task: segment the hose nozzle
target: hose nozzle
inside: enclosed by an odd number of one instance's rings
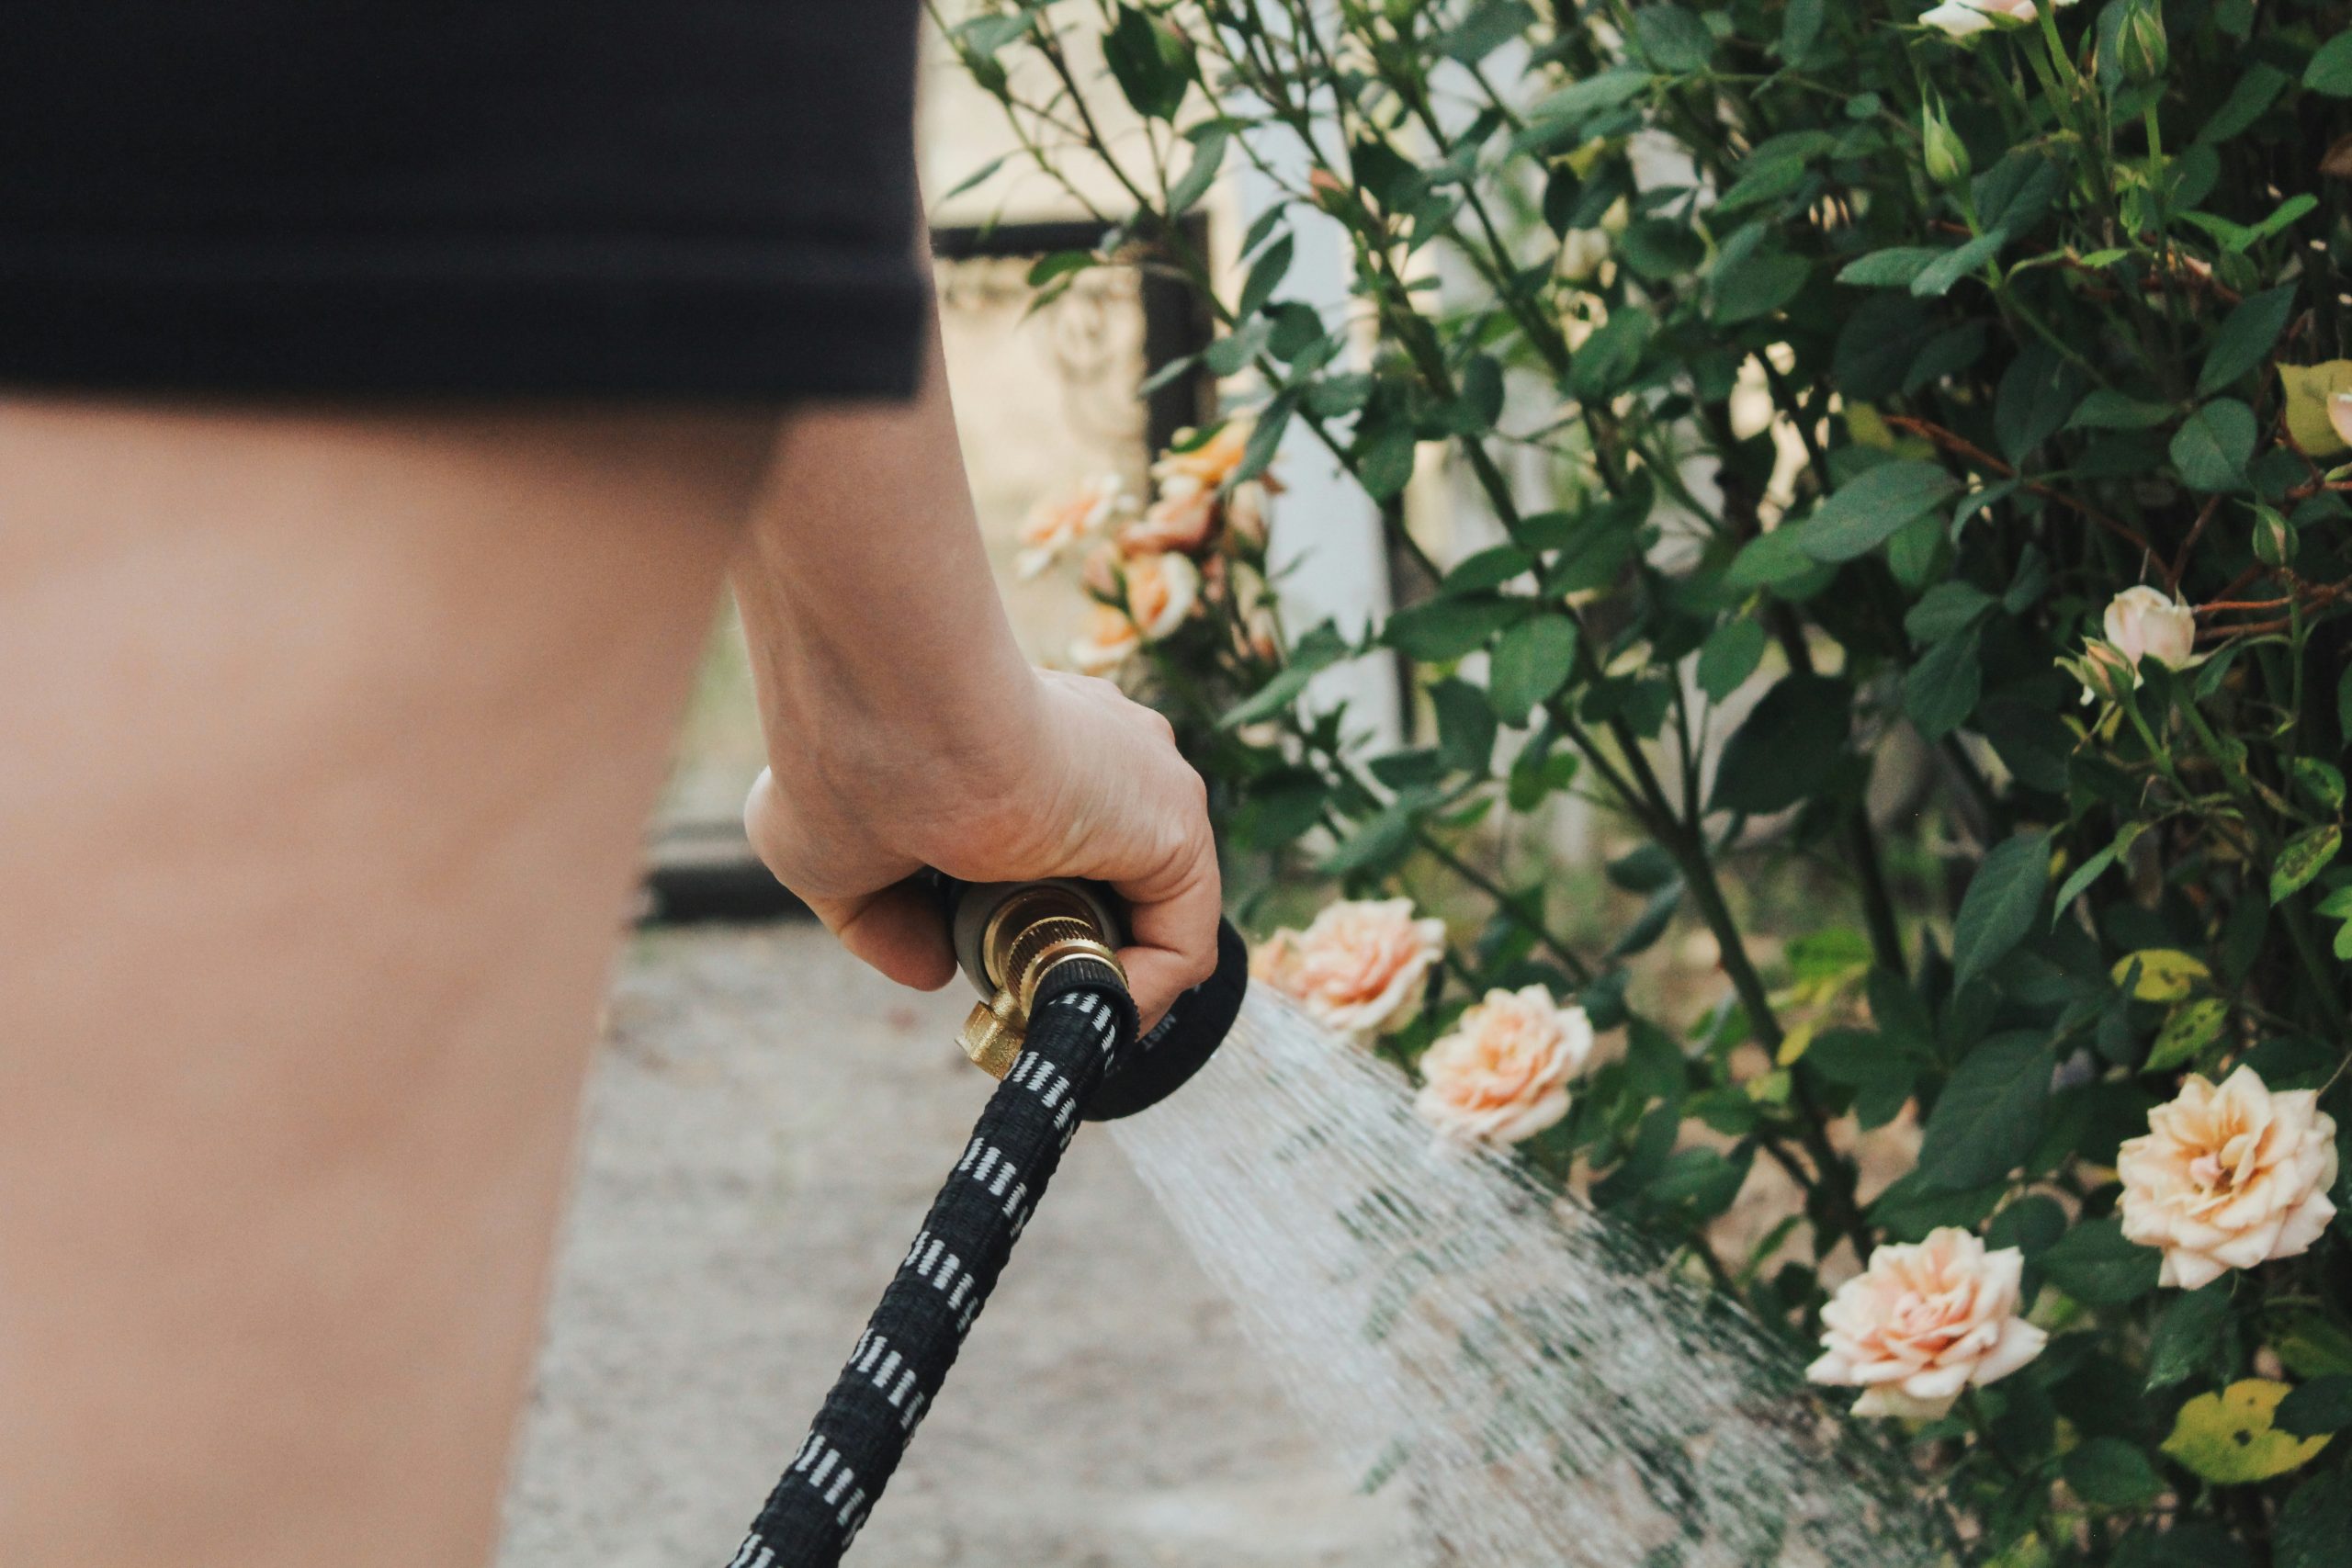
[[[1110,909],[1095,894],[1074,881],[1043,881],[967,886],[962,890],[955,911],[954,936],[959,964],[986,998],[975,1005],[959,1032],[959,1043],[968,1058],[994,1077],[1002,1079],[1021,1053],[1041,982],[1057,965],[1080,958],[1101,962],[1125,978],[1116,956],[1117,927]]]

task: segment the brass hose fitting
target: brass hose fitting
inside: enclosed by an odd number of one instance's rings
[[[1125,979],[1100,904],[1066,884],[1043,882],[1020,886],[1002,895],[979,932],[976,979],[990,991],[987,999],[975,1005],[958,1034],[966,1055],[993,1077],[1003,1078],[1023,1049],[1030,1014],[1041,982],[1056,966],[1081,957],[1107,964]]]

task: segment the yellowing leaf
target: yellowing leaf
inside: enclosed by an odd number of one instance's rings
[[[2329,398],[2338,392],[2352,392],[2352,360],[2334,360],[2312,367],[2279,366],[2288,430],[2296,446],[2309,456],[2324,457],[2345,451],[2347,446],[2328,416]]]
[[[2182,1406],[2170,1437],[2161,1445],[2164,1452],[2202,1478],[2222,1484],[2254,1483],[2290,1472],[2312,1459],[2330,1441],[2326,1435],[2301,1439],[2274,1427],[2274,1410],[2290,1390],[2286,1382],[2248,1378],[2220,1392],[2198,1396]]]
[[[1811,1043],[1816,1032],[1815,1024],[1811,1020],[1796,1024],[1785,1036],[1776,1055],[1776,1065],[1786,1068],[1801,1058]]]
[[[2119,961],[2111,969],[2111,979],[2120,987],[2136,963],[2141,971],[2132,994],[2136,1000],[2171,1003],[2187,998],[2196,983],[2211,978],[2209,967],[2196,957],[2178,950],[2153,949],[2136,952]]]
[[[2220,1037],[2226,1021],[2227,1004],[2220,998],[2206,998],[2186,1002],[2173,1010],[2161,1029],[2141,1070],[2149,1073],[2162,1072],[2190,1061]]]

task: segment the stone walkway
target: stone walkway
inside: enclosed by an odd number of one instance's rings
[[[654,933],[635,943],[615,991],[580,1180],[500,1568],[718,1568],[732,1551],[962,1145],[987,1088],[951,1043],[967,995],[905,993],[849,960],[813,925]],[[850,1561],[888,1568],[1399,1568],[1385,1506],[1353,1495],[1258,1374],[1231,1315],[1105,1138],[1081,1135],[898,1478]]]

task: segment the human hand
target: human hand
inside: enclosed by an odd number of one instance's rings
[[[746,829],[763,862],[860,958],[900,983],[933,990],[955,976],[953,948],[933,899],[907,879],[926,866],[970,882],[1072,876],[1107,883],[1127,908],[1129,942],[1119,953],[1146,1029],[1215,967],[1221,886],[1201,778],[1178,752],[1168,721],[1101,679],[1033,671],[1034,684],[1000,716],[986,738],[944,750],[893,742],[854,714],[799,716],[796,735],[824,738],[819,745],[776,748],[746,802]]]

